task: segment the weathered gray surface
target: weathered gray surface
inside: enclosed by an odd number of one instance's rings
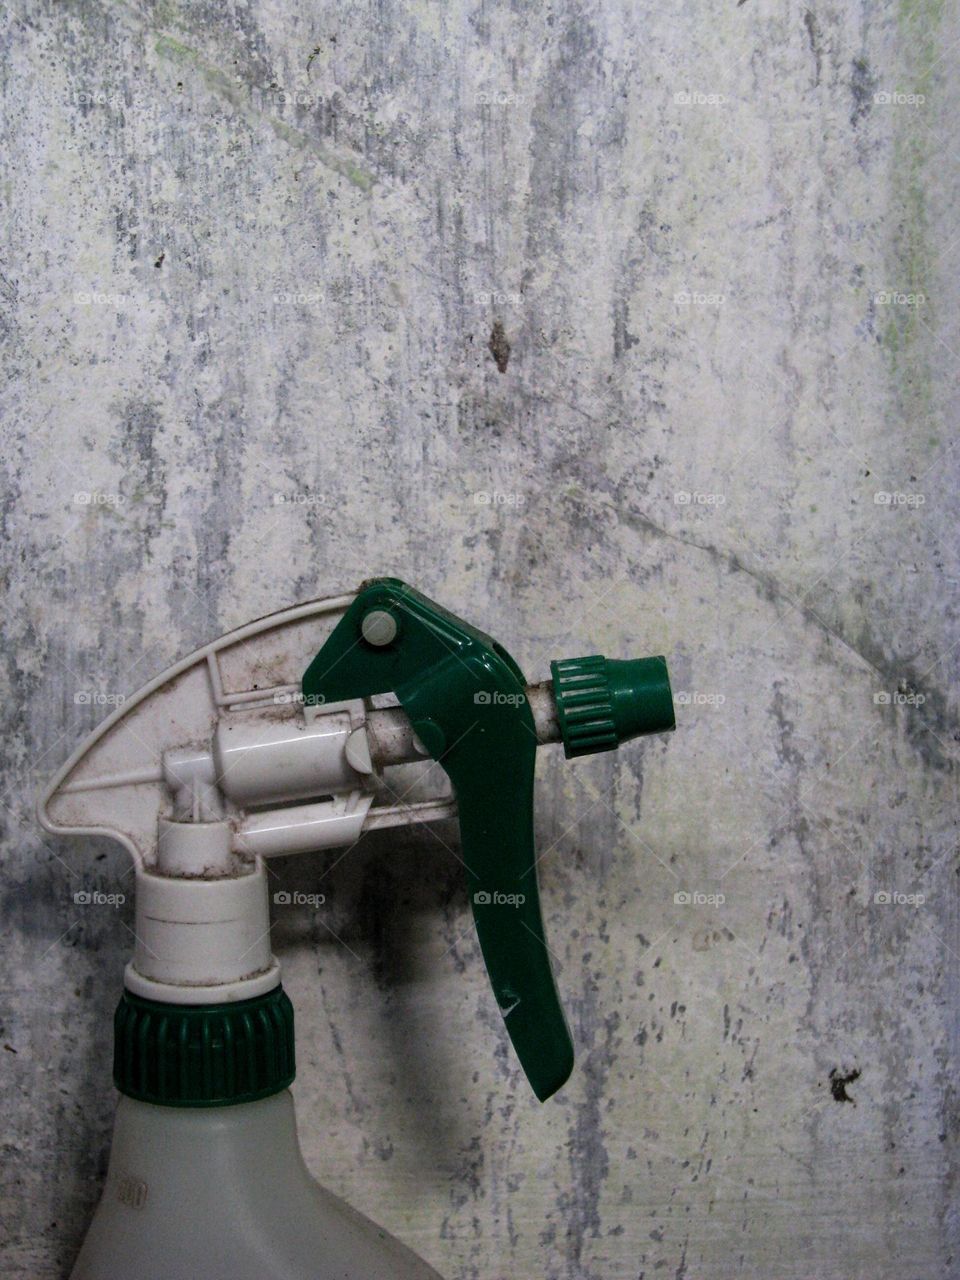
[[[361,847],[323,880],[324,861],[287,863],[289,884],[327,891],[326,913],[280,924],[276,942],[300,1017],[298,1103],[307,1161],[330,1186],[389,1226],[450,1277],[904,1280],[960,1275],[955,1197],[958,952],[956,817],[957,364],[957,11],[930,0],[875,5],[554,3],[23,3],[5,16],[3,225],[5,616],[4,968],[5,1276],[65,1276],[98,1193],[110,1131],[109,1020],[131,938],[132,909],[75,912],[76,886],[116,887],[126,856],[113,846],[42,842],[31,821],[33,789],[109,707],[77,703],[77,693],[126,694],[190,648],[252,617],[384,571],[399,573],[502,638],[534,676],[566,652],[666,652],[685,705],[676,736],[573,765],[543,760],[539,819],[545,911],[578,1049],[578,1070],[558,1099],[540,1108],[519,1078],[482,970],[455,861],[426,835]],[[725,895],[721,907],[676,904],[678,891]],[[860,1074],[835,1101],[829,1073]],[[922,904],[875,902],[880,891],[925,897]]]

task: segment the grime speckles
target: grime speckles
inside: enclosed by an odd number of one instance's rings
[[[571,1260],[575,1263],[576,1274],[593,1278],[597,1273],[585,1266],[585,1245],[588,1238],[597,1237],[601,1231],[600,1205],[603,1188],[609,1169],[609,1159],[603,1125],[603,1115],[607,1076],[614,1057],[614,1041],[621,1022],[618,1014],[614,1012],[600,1020],[596,985],[588,975],[580,1008],[578,1040],[592,1048],[581,1064],[584,1100],[576,1107],[576,1118],[571,1131],[571,1141],[573,1184],[568,1203],[570,1228],[569,1244]]]
[[[502,374],[506,372],[511,352],[511,346],[508,340],[502,321],[495,320],[488,343],[488,348],[496,364],[498,371]]]
[[[373,1143],[373,1149],[379,1159],[383,1162],[387,1162],[393,1158],[394,1152],[394,1146],[391,1140],[385,1137],[377,1137]]]
[[[614,355],[615,360],[619,360],[629,349],[637,344],[638,340],[628,329],[629,315],[629,308],[625,298],[617,298],[614,304],[614,316],[613,333]]]
[[[788,714],[786,697],[784,693],[784,681],[778,680],[773,682],[774,696],[771,710],[774,722],[777,728],[779,743],[779,756],[783,762],[796,768],[802,767],[803,762],[801,753],[795,743],[795,724]]]
[[[835,1066],[829,1074],[831,1093],[834,1100],[841,1103],[850,1103],[856,1106],[856,1100],[847,1094],[847,1087],[860,1078],[861,1074],[860,1068],[845,1072]]]
[[[862,119],[868,115],[873,105],[873,98],[876,82],[870,70],[867,60],[863,58],[853,58],[851,65],[850,87],[852,100],[850,124],[856,129]]]
[[[819,85],[821,77],[822,59],[821,34],[813,10],[807,10],[804,15],[804,25],[807,33],[808,41],[815,65],[815,75],[814,84]]]
[[[479,1198],[483,1192],[484,1151],[478,1135],[474,1135],[466,1146],[460,1150],[456,1163],[456,1188],[451,1197],[454,1207],[458,1209],[467,1204],[469,1200]]]
[[[120,407],[118,435],[110,454],[123,469],[120,491],[124,501],[121,509],[135,519],[141,531],[143,559],[149,558],[151,544],[160,532],[166,498],[166,465],[157,441],[163,427],[158,407],[149,401],[133,399]]]

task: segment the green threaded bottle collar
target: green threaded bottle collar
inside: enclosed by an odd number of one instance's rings
[[[115,1013],[114,1083],[120,1092],[139,1101],[178,1107],[212,1107],[255,1101],[283,1090],[295,1079],[293,1008],[281,985],[264,995],[234,1003],[190,1006],[156,1002],[125,991]]]

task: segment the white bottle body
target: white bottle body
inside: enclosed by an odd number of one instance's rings
[[[214,1108],[161,1107],[121,1097],[118,1107],[106,1187],[70,1280],[246,1280],[441,1280],[438,1273],[385,1231],[317,1184],[304,1165],[297,1138],[292,1096],[287,1089],[261,1101]]]

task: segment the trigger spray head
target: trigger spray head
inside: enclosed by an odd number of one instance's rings
[[[219,638],[151,681],[79,747],[46,789],[38,809],[49,831],[114,835],[137,863],[137,946],[125,977],[130,999],[118,1030],[119,1085],[133,1097],[179,1105],[218,1105],[282,1087],[293,1065],[287,1010],[279,996],[279,964],[271,953],[264,858],[353,845],[363,832],[459,815],[460,851],[479,944],[493,992],[522,1069],[541,1101],[560,1089],[573,1067],[573,1045],[558,994],[540,905],[534,815],[536,749],[562,740],[568,757],[611,750],[633,737],[675,727],[669,681],[662,656],[622,662],[595,655],[553,662],[552,680],[530,685],[519,665],[499,642],[395,578],[366,581],[356,593],[285,610]],[[428,754],[448,777],[442,793],[408,805],[383,774],[388,767],[422,761]],[[263,1043],[243,1040],[243,1062],[234,1051],[255,1009]],[[166,1014],[157,1020],[156,1007],[205,1008],[209,1017]],[[317,626],[327,636],[305,672],[302,663]],[[265,1076],[256,1076],[270,1043],[278,1055]],[[396,705],[376,706],[374,698],[393,694]]]

